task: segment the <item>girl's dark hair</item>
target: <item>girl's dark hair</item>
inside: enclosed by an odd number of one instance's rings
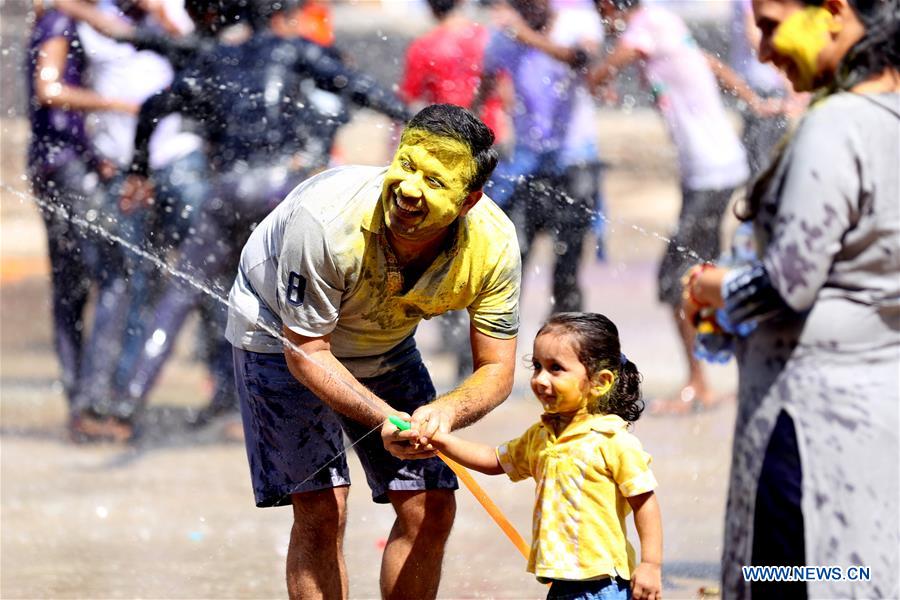
[[[539,330],[537,335],[554,332],[561,332],[569,335],[574,344],[577,356],[590,377],[604,369],[610,370],[615,376],[613,387],[607,395],[598,399],[596,405],[588,407],[591,413],[616,414],[629,423],[636,421],[640,416],[645,406],[641,396],[641,376],[635,364],[622,355],[617,327],[605,316],[598,313],[574,312],[565,312],[552,315]]]
[[[475,172],[468,184],[468,191],[480,190],[487,181],[499,161],[497,151],[493,148],[494,134],[481,120],[465,108],[450,104],[433,104],[424,108],[407,123],[404,132],[420,129],[441,137],[454,139],[466,145],[470,150],[475,163]]]
[[[847,90],[869,77],[878,74],[890,68],[900,68],[900,0],[846,0],[865,27],[865,35],[851,47],[843,58],[831,86],[824,91],[824,95],[841,90]],[[759,212],[763,198],[772,181],[777,167],[789,140],[787,135],[774,151],[769,167],[762,172],[751,185],[744,203],[735,205],[734,213],[742,221],[753,220]],[[825,0],[801,0],[806,6],[822,6]]]

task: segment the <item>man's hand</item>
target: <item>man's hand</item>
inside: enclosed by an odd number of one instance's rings
[[[428,445],[422,445],[418,443],[420,433],[413,427],[403,432],[386,418],[381,429],[381,436],[384,447],[389,453],[399,459],[406,460],[429,458],[435,455],[435,450]],[[406,421],[411,421],[410,416],[406,413],[394,413],[394,415]]]
[[[119,203],[120,210],[125,214],[130,214],[137,210],[146,208],[153,204],[153,185],[147,178],[137,175],[129,175],[124,182]]]
[[[632,593],[634,600],[661,600],[662,596],[661,591],[661,568],[659,564],[641,562],[632,573],[631,581]]]
[[[418,446],[427,447],[437,432],[449,433],[455,423],[456,414],[452,407],[446,404],[433,402],[420,407],[414,412],[410,421],[412,431],[418,432]]]

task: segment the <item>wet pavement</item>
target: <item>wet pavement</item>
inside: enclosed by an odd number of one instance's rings
[[[223,422],[195,432],[184,425],[185,415],[204,404],[210,387],[193,355],[194,335],[185,334],[152,399],[141,440],[132,446],[74,446],[66,440],[63,427],[65,410],[51,344],[43,231],[35,207],[7,189],[0,191],[0,308],[0,439],[1,597],[6,598],[284,598],[283,567],[291,520],[290,509],[254,509],[243,446],[227,439]],[[643,373],[647,398],[674,393],[682,382],[684,366],[668,311],[655,301],[655,267],[664,245],[653,233],[666,233],[678,210],[678,189],[671,148],[656,114],[638,111],[631,114],[604,112],[598,124],[605,158],[612,166],[604,181],[611,219],[607,263],[587,256],[581,274],[588,309],[605,313],[618,325],[625,352]],[[643,416],[634,429],[653,458],[665,531],[664,587],[667,598],[697,598],[700,587],[716,585],[734,409],[733,401],[713,411],[687,416]],[[525,561],[466,490],[460,490],[458,517],[448,546],[440,598],[541,598],[547,590],[524,571]],[[346,548],[352,598],[377,598],[380,551],[393,519],[389,508],[372,504],[356,459],[351,459],[355,484],[351,492]],[[520,360],[516,390],[507,402],[463,434],[471,439],[499,443],[522,433],[540,413],[527,388],[528,372]],[[526,272],[519,357],[528,355],[534,334],[549,306],[551,244],[543,240]],[[363,111],[341,137],[346,160],[379,164],[387,151],[385,122]],[[534,484],[475,474],[481,484],[522,533],[529,531]],[[426,321],[417,336],[439,389],[450,387],[455,369],[451,355],[443,353],[439,327]],[[734,366],[729,365],[710,371],[717,389],[725,395],[734,390]],[[3,184],[20,187],[21,165],[8,155],[3,158]],[[22,123],[2,121],[4,141],[22,139]]]

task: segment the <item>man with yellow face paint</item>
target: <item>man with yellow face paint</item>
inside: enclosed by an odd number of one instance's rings
[[[350,480],[342,437],[345,433],[354,443],[376,502],[393,504],[397,517],[383,555],[381,588],[384,597],[434,598],[437,593],[443,550],[454,517],[456,478],[439,459],[411,460],[425,452],[386,434],[383,440],[369,434],[390,415],[401,415],[426,437],[474,423],[509,396],[513,378],[521,266],[514,225],[480,189],[498,162],[490,129],[465,109],[444,104],[426,107],[407,124],[392,164],[386,168],[352,166],[329,170],[302,183],[256,228],[243,250],[239,272],[231,291],[227,336],[235,348],[235,369],[256,503],[259,507],[293,505],[294,521],[287,560],[288,591],[291,597],[347,597],[347,581],[341,548]],[[474,373],[455,390],[438,398],[412,337],[420,320],[461,308],[469,311]],[[415,573],[399,585],[400,572]]]

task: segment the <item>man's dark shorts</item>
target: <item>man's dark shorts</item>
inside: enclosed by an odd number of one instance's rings
[[[439,458],[403,461],[390,455],[383,447],[379,428],[373,431],[336,413],[294,378],[289,371],[283,354],[256,353],[234,348],[235,372],[255,500],[258,507],[291,505],[291,494],[350,485],[350,479],[343,438],[345,432],[362,463],[375,502],[388,503],[387,492],[458,488],[456,477]],[[384,375],[359,380],[371,391],[397,409],[409,413],[434,399],[436,391],[417,351],[414,359]]]

